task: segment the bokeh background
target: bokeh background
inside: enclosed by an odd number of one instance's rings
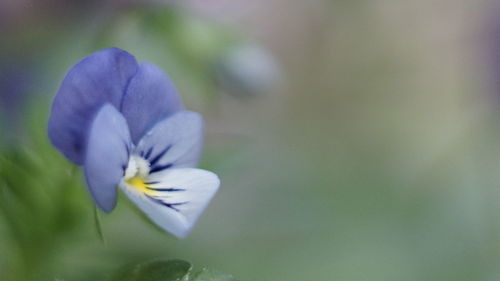
[[[481,0],[398,1],[394,0],[320,0],[300,1],[278,0],[79,1],[73,0],[0,0],[0,281],[34,280],[104,281],[123,265],[159,258],[180,258],[231,273],[240,280],[341,281],[463,280],[500,281],[500,2]],[[114,45],[162,67],[172,76],[189,109],[204,113],[207,127],[205,151],[201,166],[219,173],[223,186],[189,237],[181,241],[158,230],[143,219],[123,197],[112,214],[96,214],[78,168],[69,163],[48,142],[45,129],[51,100],[67,70],[77,61],[91,52]]]

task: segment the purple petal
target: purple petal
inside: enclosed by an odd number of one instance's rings
[[[124,93],[132,76],[137,72],[138,64],[132,55],[122,50],[116,48],[112,48],[96,52],[83,59],[70,70],[62,83],[53,103],[48,129],[49,137],[54,145],[70,160],[79,165],[83,164],[89,128],[92,118],[105,103],[113,104],[116,108],[120,108]]]
[[[132,138],[133,142],[137,144],[140,139],[154,124],[180,110],[183,109],[183,105],[175,87],[167,75],[161,69],[154,65],[149,63],[142,63],[139,68],[136,74],[131,80],[123,100],[121,111],[127,120]]]
[[[145,158],[150,162],[151,173],[159,172],[169,168],[176,168],[195,167],[201,154],[203,137],[203,118],[197,113],[186,111],[181,111],[158,123],[140,140],[136,150],[138,154]]]
[[[116,205],[116,194],[117,188],[123,176],[128,162],[130,146],[131,146],[130,136],[125,118],[110,104],[105,104],[99,111],[92,123],[89,135],[88,144],[84,167],[85,176],[91,194],[95,202],[100,208],[106,212],[110,212]]]

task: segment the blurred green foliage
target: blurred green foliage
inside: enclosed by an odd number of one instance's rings
[[[5,225],[5,231],[10,242],[1,244],[9,247],[12,254],[8,256],[8,267],[0,272],[0,279],[5,280],[39,280],[44,274],[48,274],[54,265],[52,259],[67,238],[72,236],[85,221],[86,215],[81,215],[92,210],[90,201],[81,199],[86,197],[82,180],[77,167],[71,164],[53,149],[47,138],[44,130],[47,110],[43,107],[34,110],[25,131],[25,137],[21,142],[4,145],[0,151],[0,215]]]

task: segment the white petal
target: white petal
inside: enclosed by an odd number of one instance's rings
[[[150,175],[146,180],[147,190],[141,189],[126,183],[121,186],[127,196],[155,223],[162,228],[178,237],[185,237],[190,231],[218,189],[220,182],[218,176],[211,172],[199,169],[189,168],[183,168],[179,169],[170,169]]]

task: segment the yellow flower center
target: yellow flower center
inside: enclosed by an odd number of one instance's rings
[[[132,186],[136,188],[139,191],[145,193],[151,193],[151,191],[147,186],[142,178],[138,177],[132,177],[134,178],[127,179],[126,182],[127,184]]]

